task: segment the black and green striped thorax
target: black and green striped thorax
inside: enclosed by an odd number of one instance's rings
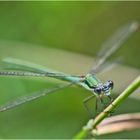
[[[89,88],[93,88],[99,85],[101,82],[95,75],[87,74],[85,77],[85,82],[84,80],[85,83]]]
[[[87,88],[97,95],[103,94],[107,95],[107,96],[111,94],[111,90],[113,89],[113,82],[110,80],[105,83],[102,83],[95,75],[87,74],[85,77],[84,84],[87,85],[83,87]]]

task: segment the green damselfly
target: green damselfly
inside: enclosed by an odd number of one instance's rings
[[[56,87],[49,89],[45,89],[42,91],[37,92],[30,95],[24,96],[13,101],[11,101],[5,104],[0,106],[0,112],[2,112],[10,109],[30,101],[37,99],[41,97],[57,91],[64,88],[74,85],[79,85],[84,88],[91,92],[91,96],[87,98],[84,100],[84,104],[87,110],[89,111],[88,109],[87,102],[93,98],[94,97],[96,97],[96,99],[100,99],[101,103],[103,103],[104,97],[108,97],[111,101],[111,99],[110,95],[114,85],[113,81],[109,80],[105,83],[102,83],[100,79],[97,77],[97,73],[98,73],[104,70],[104,68],[111,68],[110,66],[106,65],[106,60],[119,49],[126,40],[137,30],[138,26],[138,22],[134,21],[129,23],[128,23],[116,31],[111,38],[104,43],[96,58],[96,65],[92,67],[90,71],[87,74],[83,75],[70,75],[55,71],[50,70],[39,65],[28,62],[27,62],[23,60],[12,58],[4,58],[3,61],[7,66],[6,68],[0,71],[0,76],[22,76],[45,77],[43,78],[50,77],[55,78],[60,80],[70,82],[67,84],[63,85],[61,84]]]

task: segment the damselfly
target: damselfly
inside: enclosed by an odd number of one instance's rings
[[[110,66],[106,65],[106,60],[121,47],[124,42],[136,31],[138,27],[138,23],[134,21],[123,26],[114,33],[113,36],[106,41],[97,55],[96,60],[96,65],[92,67],[90,71],[87,74],[83,75],[70,75],[59,72],[53,71],[35,64],[21,60],[13,58],[4,58],[3,61],[7,66],[5,69],[0,71],[0,76],[22,76],[45,77],[43,78],[50,77],[55,78],[60,80],[69,82],[70,83],[64,85],[60,84],[59,86],[49,89],[45,89],[42,91],[37,92],[17,99],[18,100],[11,101],[1,106],[0,107],[0,112],[2,112],[10,109],[30,101],[40,98],[40,97],[48,95],[50,93],[52,93],[64,88],[74,85],[79,85],[84,88],[91,92],[91,96],[87,98],[84,100],[84,104],[87,110],[88,110],[87,102],[93,98],[94,97],[99,98],[101,102],[102,103],[103,103],[104,97],[108,97],[111,101],[111,99],[110,95],[114,85],[113,81],[109,80],[105,83],[102,83],[100,79],[97,77],[97,73],[101,72],[104,68],[111,68]]]

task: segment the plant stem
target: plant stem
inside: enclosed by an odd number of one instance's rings
[[[86,137],[89,133],[89,131],[88,130],[84,130],[84,129],[78,133],[74,138],[75,139],[82,139]]]
[[[131,94],[140,86],[140,75],[124,90],[110,105],[93,120],[94,119],[89,120],[90,122],[90,128],[88,123],[87,129],[83,129],[76,135],[75,139],[82,139],[86,137],[89,133],[86,133],[94,129],[96,129],[97,125],[105,118],[111,113],[109,112],[113,112],[113,110],[117,107]]]

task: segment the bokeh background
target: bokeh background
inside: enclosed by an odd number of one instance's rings
[[[86,72],[91,66],[94,57],[99,50],[104,41],[107,40],[116,29],[125,24],[132,21],[136,21],[140,22],[140,2],[96,2],[92,1],[88,2],[49,2],[0,2],[0,59],[7,57],[13,57],[22,59],[36,63],[68,73],[77,74]],[[82,127],[87,121],[89,117],[82,104],[82,100],[90,94],[89,92],[79,87],[71,87],[57,92],[57,93],[16,108],[0,114],[0,138],[72,138]],[[116,84],[120,85],[116,91],[118,93],[138,75],[140,66],[140,57],[139,53],[140,49],[140,30],[138,30],[123,46],[114,56],[123,56],[123,64],[128,68],[123,68],[112,72],[105,75],[104,78],[108,77],[116,79]],[[26,95],[42,89],[56,86],[63,83],[57,80],[52,79],[34,78],[22,78],[0,77],[0,104],[1,104],[21,96],[22,95]],[[139,94],[135,94],[134,98],[130,98],[125,102],[116,110],[115,114],[136,112],[140,112],[139,105]],[[139,129],[131,132],[124,132],[110,135],[106,135],[98,138],[140,138]]]

